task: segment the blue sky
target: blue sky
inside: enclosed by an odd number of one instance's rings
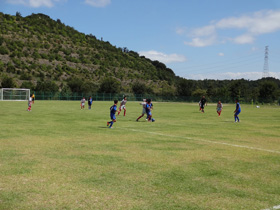
[[[43,13],[55,20],[57,19],[81,32],[94,35],[99,39],[106,41],[117,47],[125,47],[153,60],[159,60],[174,71],[176,75],[190,79],[243,79],[255,80],[261,78],[263,74],[265,46],[269,46],[269,56],[268,63],[270,76],[280,79],[280,0],[275,0],[0,0],[0,11],[6,14],[14,15],[19,11],[23,17],[36,13]]]

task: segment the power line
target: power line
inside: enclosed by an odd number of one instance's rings
[[[206,69],[206,66],[210,66],[212,65],[219,64],[219,65],[223,64],[227,65],[235,63],[243,62],[243,60],[240,60],[240,58],[230,58],[230,60],[221,62],[219,61],[211,63],[203,64],[198,65],[188,66],[188,68],[192,68],[203,67],[205,66]],[[262,58],[262,55],[256,54],[258,55],[254,54],[252,54],[245,57],[241,57],[244,59],[245,59],[245,61],[250,60],[250,57],[256,57],[256,55],[259,59],[260,55]],[[234,60],[238,60],[239,61],[234,61]]]
[[[210,65],[202,65],[190,67],[188,67],[189,71],[194,72],[194,71],[197,73],[201,72],[206,73],[214,72],[214,71],[210,71],[204,72],[204,70],[208,70],[215,69],[215,72],[219,71],[220,70],[225,70],[239,67],[246,66],[254,64],[256,64],[256,61],[260,61],[261,56],[258,56],[256,57],[244,60],[242,60],[234,62],[224,63],[220,63],[220,65],[208,66]],[[187,72],[184,70],[183,70],[183,71]]]
[[[185,71],[185,75],[189,73],[193,73],[192,74],[195,72],[195,74],[202,74],[217,73],[222,73],[221,70],[223,71],[233,69],[237,69],[238,67],[242,67],[251,65],[254,63],[247,63],[249,64],[234,65],[233,65],[229,67],[218,70],[217,69],[209,71],[197,72],[198,71],[186,72]]]

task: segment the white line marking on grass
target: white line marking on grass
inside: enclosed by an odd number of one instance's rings
[[[253,150],[255,150],[267,152],[280,154],[280,151],[274,150],[265,149],[261,148],[254,147],[241,145],[233,144],[222,142],[213,141],[209,140],[201,139],[191,138],[189,137],[179,136],[164,134],[155,132],[151,132],[140,130],[133,129],[129,128],[125,128],[125,129],[137,132],[147,133],[150,134],[163,136],[175,138],[180,138],[189,140],[205,142],[215,144],[225,145],[228,146],[242,148]],[[280,208],[280,207],[278,208],[279,210]]]
[[[262,209],[265,210],[273,210],[280,209],[280,205],[276,206],[275,206],[271,208],[267,209]]]

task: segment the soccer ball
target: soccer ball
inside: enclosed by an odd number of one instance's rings
[[[152,118],[152,122],[155,122],[155,119]]]

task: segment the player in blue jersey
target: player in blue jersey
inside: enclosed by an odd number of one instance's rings
[[[151,104],[151,99],[147,99],[146,108],[147,117],[149,122],[151,121],[153,122],[156,120],[152,118],[152,114],[151,111],[153,107],[152,102]]]
[[[114,122],[116,122],[116,118],[115,113],[117,112],[117,108],[118,100],[114,100],[114,105],[110,107],[110,115],[111,121],[107,122],[107,126],[109,126],[109,128],[112,128]]]
[[[235,102],[236,104],[236,108],[234,112],[234,114],[235,122],[239,122],[239,118],[238,115],[239,115],[241,111],[241,107],[239,103],[239,101],[237,98]]]

